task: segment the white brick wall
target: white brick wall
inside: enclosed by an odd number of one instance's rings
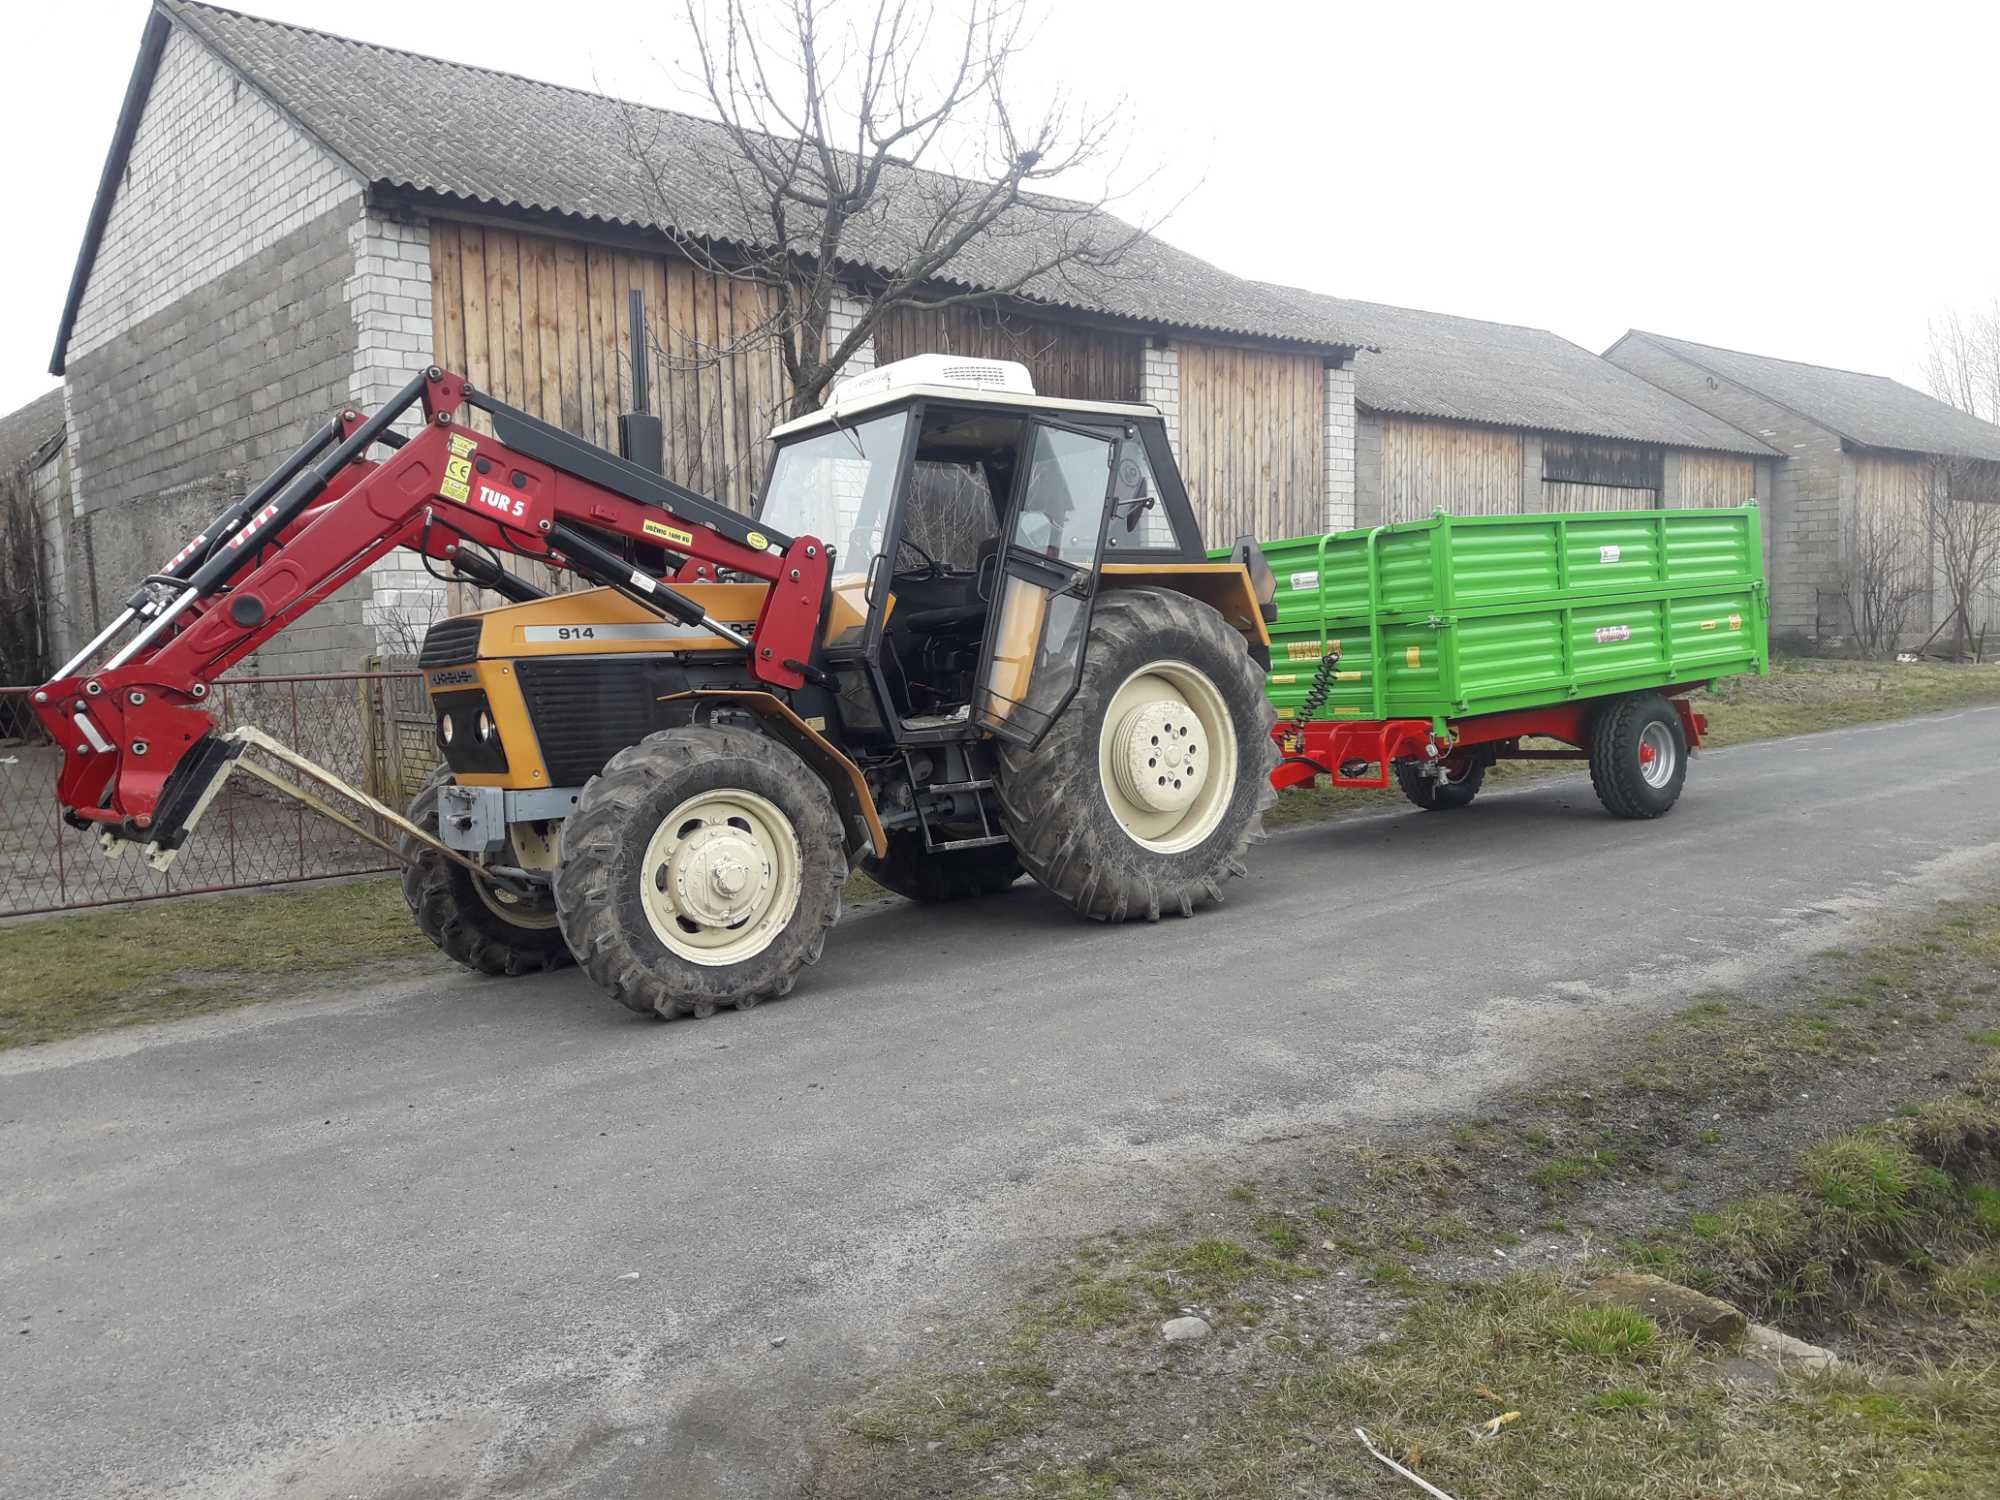
[[[1179,350],[1171,342],[1157,347],[1149,342],[1143,353],[1141,386],[1139,399],[1160,408],[1169,444],[1177,459],[1180,454],[1180,411]]]
[[[1325,527],[1330,531],[1352,529],[1356,524],[1356,436],[1354,371],[1349,367],[1323,369],[1324,417],[1323,443],[1325,474]]]
[[[841,293],[836,293],[829,307],[826,332],[827,350],[829,357],[853,331],[867,311],[867,302]],[[872,337],[863,342],[842,368],[836,378],[861,374],[876,369],[876,354]]]
[[[360,214],[350,232],[355,264],[345,292],[356,329],[355,363],[349,390],[350,401],[366,412],[390,400],[412,376],[433,363],[432,283],[429,224],[423,218],[403,223],[370,209]],[[369,593],[362,612],[382,655],[413,653],[429,625],[449,612],[446,586],[428,573],[416,553],[400,548],[373,563],[367,574]],[[399,430],[413,434],[423,423],[420,408],[398,423]]]
[[[67,354],[78,358],[349,198],[359,199],[363,186],[341,162],[323,150],[199,42],[176,27],[168,39],[77,315]]]

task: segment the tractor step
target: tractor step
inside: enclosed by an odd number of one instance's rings
[[[935,842],[929,846],[932,852],[938,852],[997,846],[1010,843],[1009,837],[1002,834],[954,840]]]

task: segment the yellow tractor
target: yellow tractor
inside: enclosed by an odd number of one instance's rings
[[[435,624],[420,653],[444,764],[400,824],[406,897],[422,930],[451,958],[486,973],[523,973],[575,961],[621,1002],[644,1013],[701,1015],[786,994],[821,953],[851,867],[919,902],[992,894],[1026,874],[1080,914],[1109,921],[1191,914],[1238,874],[1272,794],[1273,712],[1264,694],[1272,581],[1253,542],[1211,561],[1154,407],[1040,397],[1019,364],[925,355],[843,381],[822,411],[781,425],[757,515],[741,516],[431,370],[367,422],[347,412],[308,459],[210,530],[240,537],[233,562],[208,535],[133,596],[139,636],[99,671],[66,671],[37,704],[55,724],[80,712],[107,743],[96,767],[66,771],[61,795],[75,822],[169,860],[242,746],[187,730],[179,759],[141,774],[131,741],[166,738],[163,702],[193,710],[212,676],[389,546],[410,546],[514,602]],[[546,596],[497,564],[496,551],[531,557],[601,586]],[[420,436],[400,441],[387,423],[422,401]],[[460,424],[464,406],[486,411],[492,434]]]

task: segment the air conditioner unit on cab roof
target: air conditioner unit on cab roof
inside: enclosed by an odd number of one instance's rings
[[[1019,362],[928,353],[902,359],[839,382],[832,390],[829,405],[842,406],[880,397],[891,392],[916,386],[951,387],[1032,395],[1036,392],[1029,370]]]

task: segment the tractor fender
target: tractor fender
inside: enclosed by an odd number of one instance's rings
[[[869,851],[878,859],[887,853],[888,843],[872,793],[861,770],[849,757],[775,694],[754,689],[715,688],[665,695],[660,701],[725,700],[760,717],[771,737],[794,751],[825,783],[842,822],[850,856]]]
[[[1243,635],[1253,655],[1269,650],[1270,638],[1250,571],[1243,563],[1234,560],[1213,562],[1109,563],[1103,564],[1100,590],[1137,587],[1156,588],[1186,595],[1214,609],[1233,628]]]

